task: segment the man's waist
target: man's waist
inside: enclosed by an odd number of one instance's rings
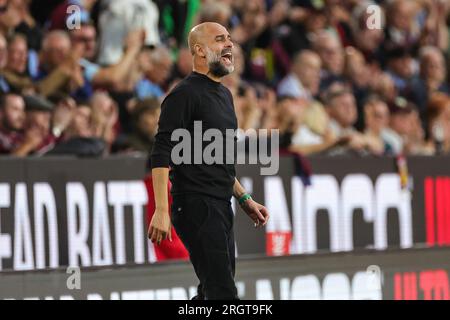
[[[197,198],[208,199],[212,201],[217,201],[231,203],[232,193],[228,196],[223,194],[219,195],[215,195],[214,193],[209,193],[205,191],[201,192],[202,191],[177,191],[173,189],[171,191],[173,198],[183,198],[187,197],[192,198]]]

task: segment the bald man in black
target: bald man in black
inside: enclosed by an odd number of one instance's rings
[[[159,125],[151,158],[156,209],[149,228],[149,238],[158,244],[165,239],[171,239],[170,228],[172,222],[181,239],[189,252],[191,261],[200,283],[196,299],[238,299],[234,278],[235,274],[235,249],[233,225],[234,216],[231,205],[231,197],[235,196],[242,208],[257,226],[263,226],[267,223],[269,216],[266,208],[253,200],[236,178],[234,164],[229,164],[226,160],[227,155],[224,149],[224,160],[212,164],[192,162],[188,163],[174,164],[171,158],[171,152],[177,142],[171,139],[175,129],[185,129],[194,137],[195,122],[201,121],[203,132],[208,129],[219,129],[223,134],[224,145],[228,141],[235,147],[235,137],[224,133],[228,130],[237,130],[237,123],[231,92],[221,84],[221,78],[234,71],[233,46],[229,32],[221,24],[207,22],[194,27],[189,35],[189,45],[193,58],[193,72],[179,83],[163,101]],[[167,188],[170,166],[172,168],[171,175],[173,201],[171,221],[168,211]],[[202,144],[203,151],[207,144]]]

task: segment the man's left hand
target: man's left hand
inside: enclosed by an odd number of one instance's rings
[[[255,224],[255,227],[262,227],[266,225],[269,219],[269,214],[267,208],[251,199],[249,199],[242,204],[241,207],[246,214],[250,217]]]

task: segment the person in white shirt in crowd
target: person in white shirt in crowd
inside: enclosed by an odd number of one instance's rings
[[[340,144],[345,143],[345,139],[338,139],[329,129],[323,135],[319,135],[312,131],[306,122],[306,113],[308,106],[307,101],[304,99],[287,96],[283,96],[278,98],[278,104],[279,120],[278,124],[281,135],[281,147],[293,152],[305,155],[319,154],[330,150]]]
[[[126,36],[132,31],[138,29],[145,29],[145,46],[157,45],[160,43],[160,39],[158,27],[159,16],[159,12],[158,8],[154,2],[150,0],[102,0],[101,5],[101,12],[99,18],[99,32],[100,39],[98,61],[99,65],[111,65],[119,62],[123,54],[123,43]]]
[[[322,64],[319,56],[314,52],[310,50],[302,50],[294,58],[290,73],[280,82],[277,92],[279,96],[289,96],[311,100],[314,96],[318,94],[320,82],[320,73]]]
[[[300,133],[302,144],[315,144],[319,141],[321,144],[323,142],[322,138],[326,135],[328,135],[327,131],[329,118],[322,104],[313,98],[319,93],[320,80],[320,76],[322,64],[319,55],[313,51],[309,50],[302,50],[295,56],[291,71],[280,83],[277,93],[279,97],[287,96],[302,100],[306,104],[305,115],[305,123],[309,131],[306,131],[306,128]]]

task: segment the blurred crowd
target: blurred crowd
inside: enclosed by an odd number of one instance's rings
[[[113,154],[149,153],[157,128],[161,102],[173,86],[192,71],[192,59],[186,41],[189,30],[198,23],[208,21],[217,22],[227,27],[234,43],[235,73],[225,77],[223,82],[232,92],[240,129],[280,129],[282,148],[304,155],[318,154],[367,156],[400,155],[430,155],[450,153],[450,124],[449,47],[450,1],[444,0],[196,0],[0,0],[0,155],[29,156],[59,155],[98,156]]]

